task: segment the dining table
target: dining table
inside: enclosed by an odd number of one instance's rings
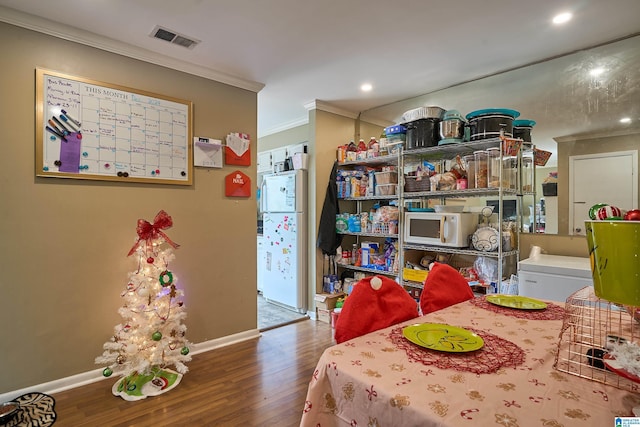
[[[310,380],[300,423],[302,427],[358,426],[385,427],[397,426],[444,427],[481,426],[523,427],[528,426],[565,427],[576,426],[615,426],[618,417],[634,417],[633,408],[640,406],[640,393],[584,378],[558,370],[555,366],[565,314],[565,303],[536,300],[541,306],[522,307],[483,295],[423,316],[367,334],[327,348],[319,360]]]

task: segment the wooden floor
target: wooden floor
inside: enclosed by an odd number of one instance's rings
[[[52,395],[56,400],[55,408],[58,418],[54,427],[73,426],[110,426],[194,426],[299,426],[307,388],[316,364],[324,349],[334,344],[332,330],[328,324],[311,320],[305,320],[263,332],[260,338],[195,355],[188,365],[189,371],[176,388],[162,395],[133,402],[126,401],[111,394],[111,388],[117,379],[113,378]]]

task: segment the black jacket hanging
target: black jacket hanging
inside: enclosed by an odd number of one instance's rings
[[[320,220],[317,241],[317,247],[321,249],[324,255],[335,255],[337,248],[341,245],[343,235],[336,233],[336,217],[340,212],[338,203],[337,188],[337,163],[335,161],[330,175],[322,210]]]

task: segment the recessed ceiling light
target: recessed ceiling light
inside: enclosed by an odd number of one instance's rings
[[[372,90],[372,85],[368,83],[364,83],[366,84],[362,84],[360,88],[363,92],[367,92]]]
[[[562,24],[567,22],[572,19],[572,14],[568,12],[567,12],[556,15],[553,19],[553,23],[556,24]]]
[[[620,123],[622,123],[626,124],[631,122],[631,118],[627,117],[620,119]]]

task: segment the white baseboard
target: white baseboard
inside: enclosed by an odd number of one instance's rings
[[[0,402],[6,402],[24,394],[36,391],[47,394],[52,394],[89,384],[106,379],[102,374],[103,368],[93,370],[29,387],[0,394]],[[262,335],[257,328],[239,333],[199,343],[193,345],[191,354],[194,355],[235,344],[252,339],[258,338]]]

